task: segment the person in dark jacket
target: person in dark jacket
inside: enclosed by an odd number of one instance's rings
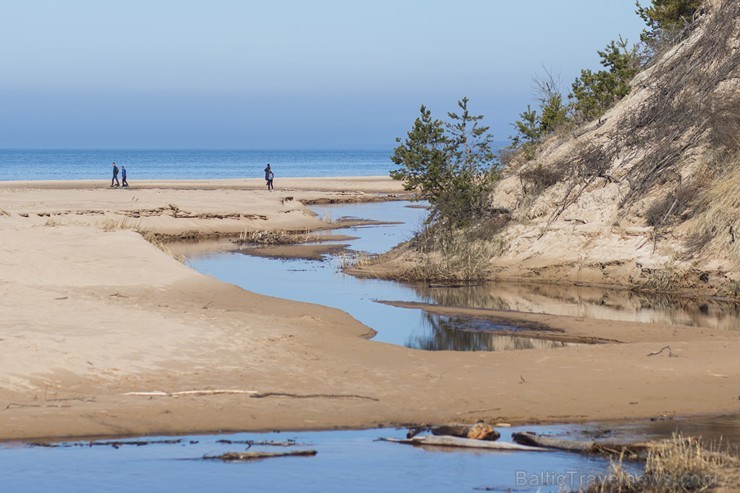
[[[274,175],[271,168],[270,164],[268,163],[266,168],[264,170],[265,174],[265,178],[268,191],[272,191],[273,189],[273,181]]]
[[[112,165],[113,171],[113,176],[112,178],[110,187],[114,187],[114,183],[115,181],[115,186],[120,186],[120,181],[119,183],[118,177],[119,169],[114,162]]]

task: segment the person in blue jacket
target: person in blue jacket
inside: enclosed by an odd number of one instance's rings
[[[122,165],[121,168],[121,179],[122,177],[121,186],[124,187],[128,187],[127,177],[127,173],[125,168],[126,167]]]

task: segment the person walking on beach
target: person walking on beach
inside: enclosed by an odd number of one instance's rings
[[[126,167],[122,165],[121,168],[121,186],[124,187],[128,187],[127,178],[127,173],[125,168]]]
[[[119,169],[114,162],[112,165],[113,169],[113,176],[112,178],[110,187],[114,187],[114,181],[116,187],[120,186],[120,184],[118,178]]]
[[[268,191],[272,191],[273,189],[273,182],[274,174],[272,171],[270,164],[268,162],[267,166],[264,171],[265,171],[265,178]]]

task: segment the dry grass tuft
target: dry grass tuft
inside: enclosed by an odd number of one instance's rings
[[[661,268],[655,269],[643,269],[642,273],[644,277],[637,284],[635,288],[639,290],[661,292],[666,292],[675,291],[681,282],[683,275],[675,265],[667,264]]]
[[[732,259],[740,266],[740,192],[740,168],[736,162],[734,166],[729,166],[728,170],[717,176],[712,185],[702,197],[702,211],[698,216],[698,233],[716,238],[723,249],[727,249]]]
[[[490,259],[501,252],[503,248],[502,240],[486,228],[487,234],[477,228],[446,231],[437,231],[441,228],[430,227],[418,234],[411,242],[411,246],[419,257],[419,261],[416,265],[405,272],[400,272],[396,277],[400,279],[419,280],[448,283],[453,282],[470,282],[479,281],[487,278]]]
[[[243,244],[278,245],[287,244],[305,243],[312,241],[317,241],[318,237],[309,233],[307,230],[302,233],[298,233],[281,230],[251,230],[253,231],[244,230],[240,235],[236,243]]]
[[[160,235],[149,229],[142,227],[139,222],[130,221],[127,217],[119,220],[113,219],[107,219],[102,225],[104,232],[110,232],[128,230],[134,231],[139,234],[147,241],[173,258],[182,263],[186,260],[184,256],[175,254],[162,239]]]
[[[110,218],[103,222],[102,227],[105,232],[110,232],[135,229],[136,225],[133,224],[128,218],[118,219],[114,219]]]
[[[365,267],[373,265],[377,256],[369,254],[365,252],[354,252],[344,251],[339,257],[341,268],[343,270],[358,267]]]
[[[723,478],[733,475],[740,466],[740,459],[728,449],[722,450],[721,445],[714,445],[706,448],[699,439],[687,438],[675,433],[671,440],[666,441],[662,446],[657,446],[649,451],[643,473],[637,476],[626,472],[622,466],[623,456],[611,465],[608,474],[587,488],[588,493],[615,493],[650,492],[679,493],[699,491],[710,491],[723,482]]]

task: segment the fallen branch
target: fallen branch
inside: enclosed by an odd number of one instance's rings
[[[620,456],[623,454],[627,457],[633,459],[644,457],[648,450],[655,447],[655,444],[645,443],[631,443],[627,444],[621,443],[571,440],[567,440],[538,435],[531,432],[518,432],[512,434],[512,438],[517,444],[560,450],[585,454],[594,454],[616,456]]]
[[[226,462],[239,462],[289,456],[313,456],[317,455],[317,451],[313,450],[304,450],[300,451],[276,452],[229,452],[216,456],[203,456],[203,460],[220,460]]]
[[[346,398],[370,400],[378,402],[379,399],[367,396],[350,394],[298,394],[278,392],[266,392],[264,393],[256,392],[250,396],[253,398],[278,397],[305,398]]]
[[[290,440],[286,441],[266,441],[244,440],[237,440],[221,439],[216,441],[216,443],[223,444],[245,444],[250,448],[253,446],[264,446],[283,447],[304,446],[307,444],[302,444],[295,441]]]
[[[671,346],[664,346],[663,348],[656,352],[652,352],[647,354],[648,357],[657,355],[661,354],[664,350],[668,349],[668,356],[671,357],[678,357],[678,355],[673,353],[670,347]]]
[[[194,390],[173,392],[155,391],[129,392],[122,394],[127,396],[166,397],[175,397],[185,395],[207,395],[230,394],[241,394],[254,395],[259,393],[253,390],[242,390],[220,389],[216,390]]]
[[[7,405],[1,410],[3,411],[14,408],[68,408],[73,406],[67,405],[61,404],[53,405],[27,404],[11,402]]]
[[[408,444],[418,446],[453,447],[514,451],[545,451],[548,449],[539,447],[523,445],[515,443],[480,440],[446,436],[425,435],[427,436],[417,436],[409,439],[381,438],[378,440],[395,443]]]
[[[122,394],[128,396],[160,397],[199,396],[205,396],[225,394],[240,394],[247,395],[253,398],[280,397],[301,398],[341,398],[362,399],[375,401],[379,401],[379,399],[367,396],[351,394],[298,394],[278,392],[261,392],[253,390],[220,389],[214,390],[193,390],[172,392],[158,391],[147,391],[129,392]]]

